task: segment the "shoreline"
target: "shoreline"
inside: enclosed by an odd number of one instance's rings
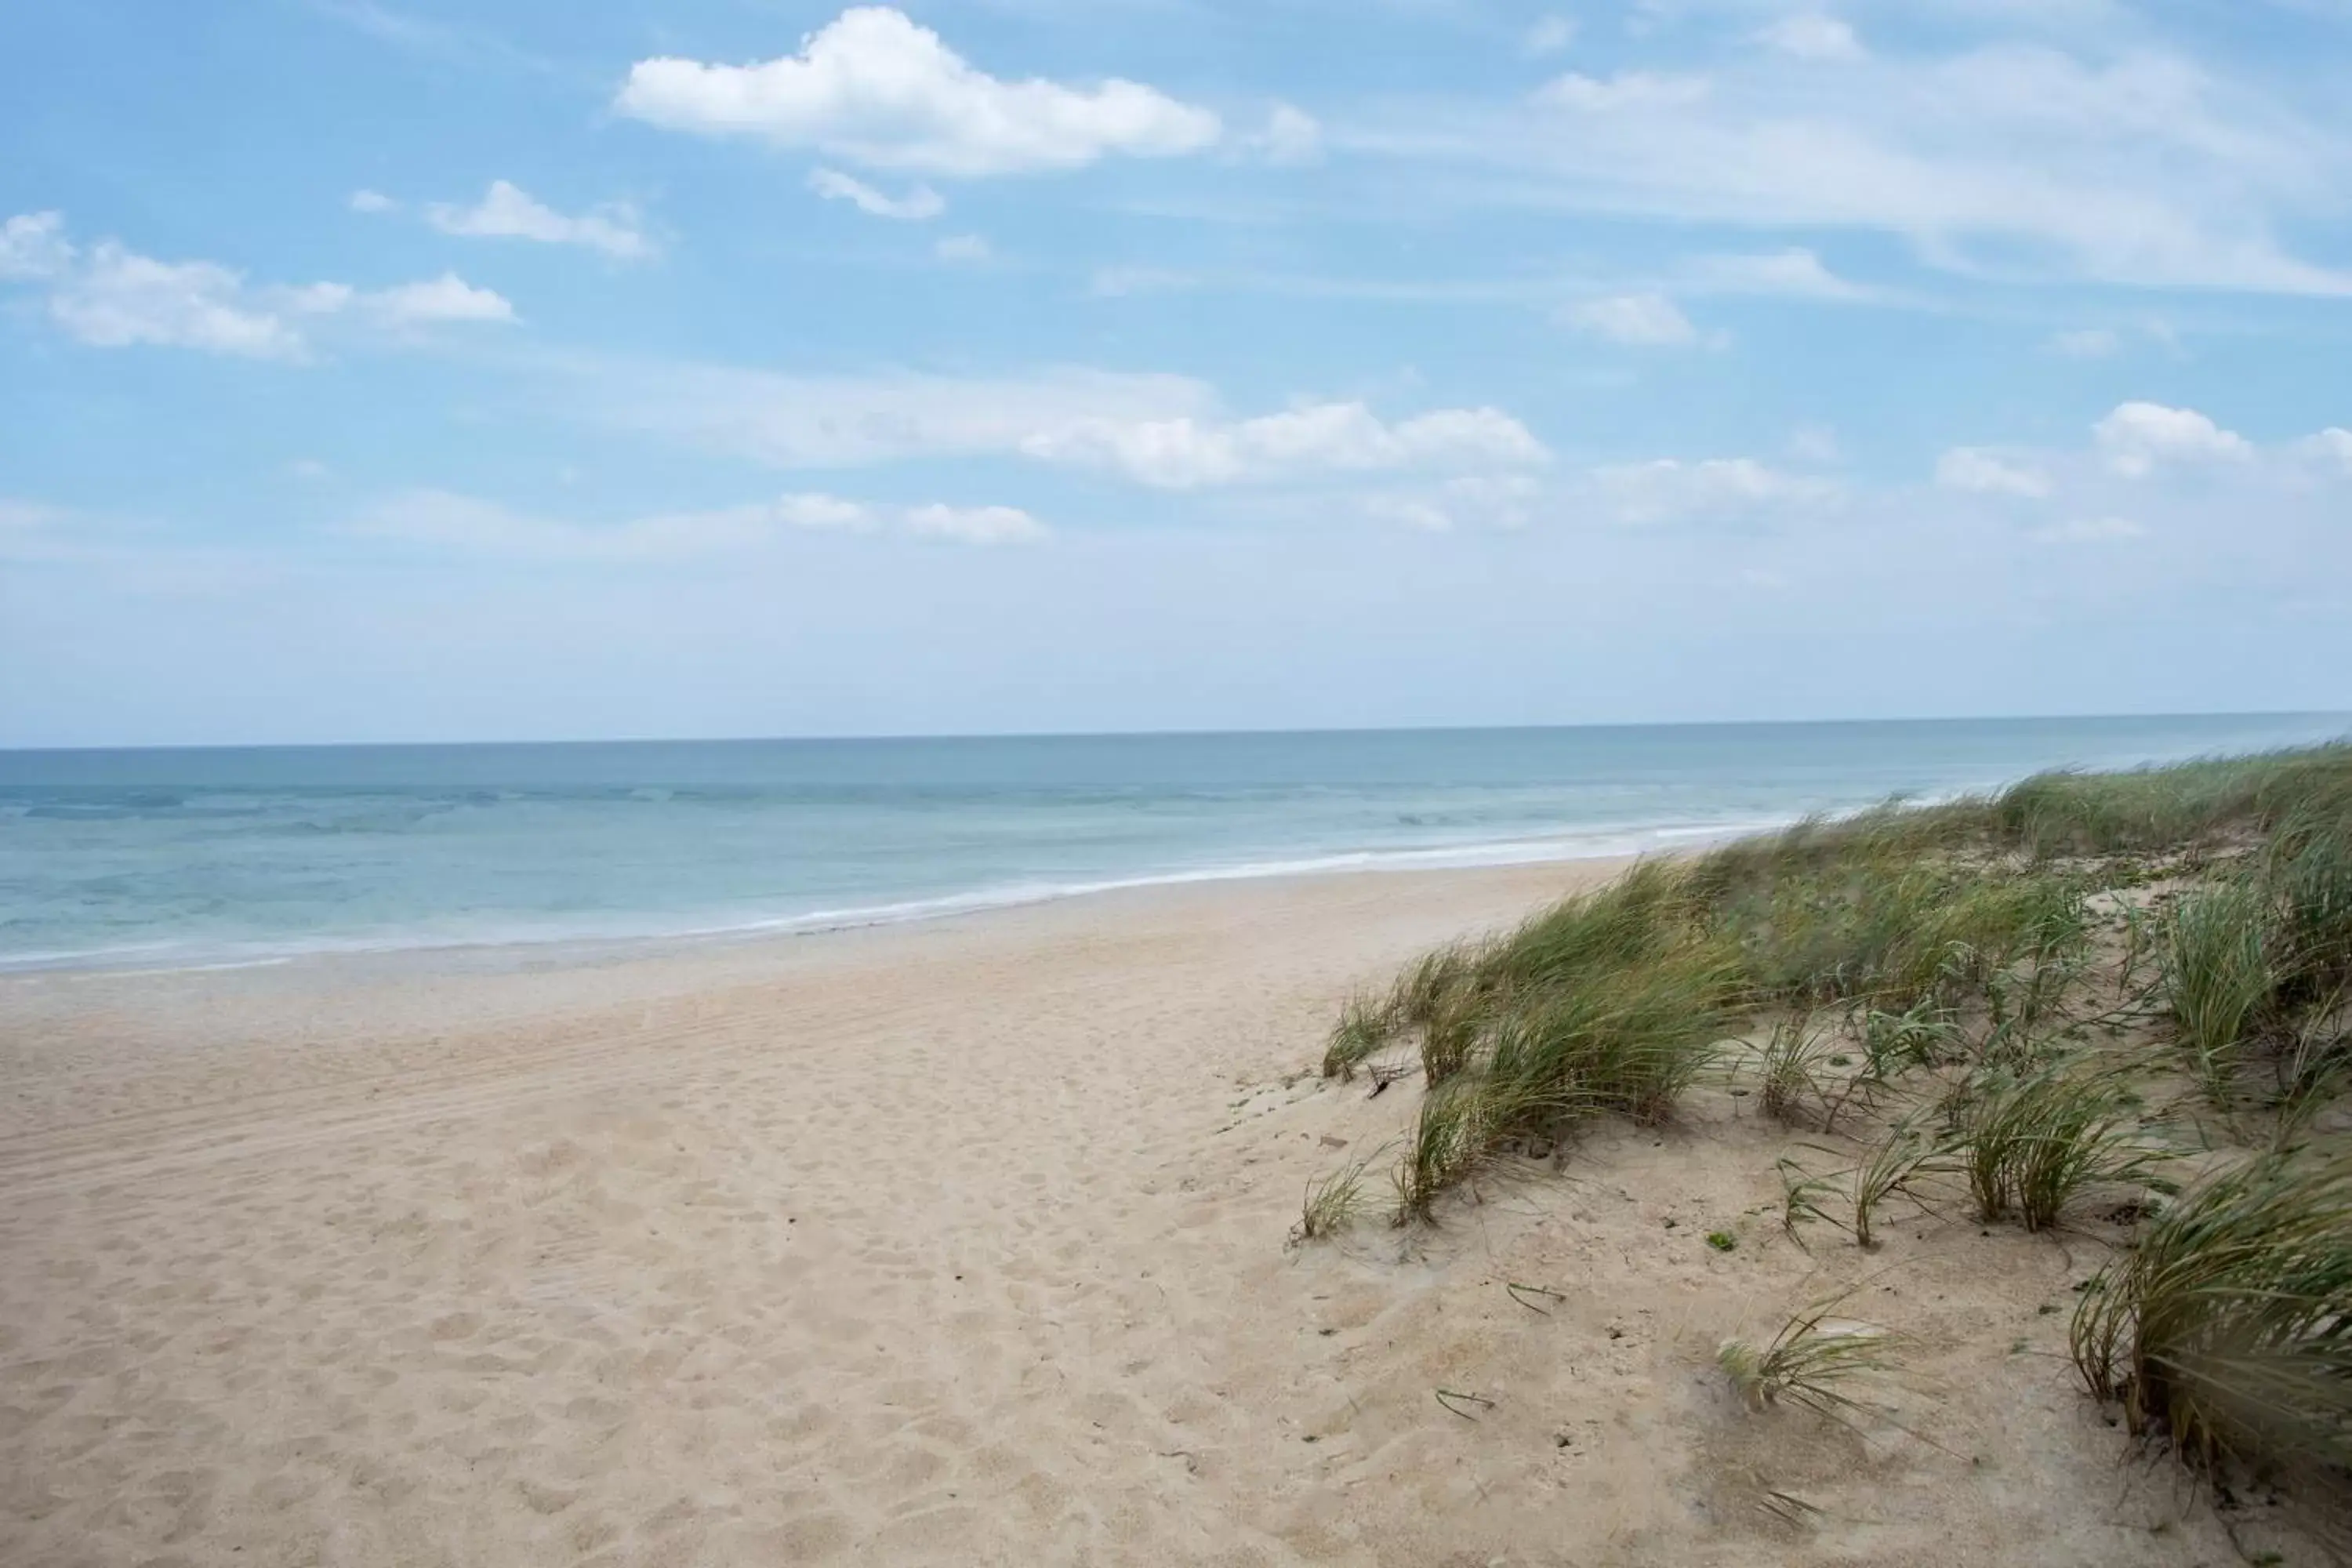
[[[1384,876],[1616,863],[1654,854],[1678,854],[1781,830],[1798,818],[1753,821],[1722,826],[1678,824],[1604,830],[1588,837],[1504,839],[1431,848],[1345,851],[1293,859],[1246,862],[1066,884],[1028,884],[714,925],[696,924],[607,932],[329,939],[296,946],[248,942],[214,945],[162,943],[145,946],[0,956],[0,981],[52,975],[198,973],[397,955],[510,955],[517,963],[538,957],[586,962],[692,948],[778,941],[929,923],[1159,889],[1270,884],[1328,877]]]
[[[1897,802],[1931,805],[2067,763],[2115,767],[2228,751],[2306,744],[2343,728],[2340,715],[2070,719],[2037,740],[2023,721],[1743,727],[1763,734],[1851,731],[1826,753],[1727,750],[1706,727],[1635,726],[1601,731],[1351,731],[1213,737],[1115,737],[826,743],[822,767],[796,742],[425,748],[397,767],[369,748],[311,750],[309,763],[191,764],[173,754],[109,753],[78,771],[0,756],[0,819],[27,858],[14,879],[0,976],[62,971],[192,969],[373,951],[665,945],[910,921],[1144,886],[1340,871],[1561,861],[1696,847]]]

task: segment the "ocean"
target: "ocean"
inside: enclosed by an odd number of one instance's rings
[[[2335,739],[2352,731],[2347,715],[2267,715],[1225,734],[0,752],[0,968],[261,963],[310,952],[789,931],[908,919],[1133,885],[1344,869],[1485,864],[1613,855],[1689,845],[1900,796],[1927,798],[1999,785],[2053,766],[2113,767]]]

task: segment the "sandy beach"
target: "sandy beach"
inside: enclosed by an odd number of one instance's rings
[[[1959,1216],[1901,1226],[1880,1254],[1796,1247],[1779,1233],[1776,1158],[1790,1139],[1713,1087],[1665,1131],[1599,1130],[1551,1173],[1487,1186],[1421,1233],[1370,1221],[1337,1242],[1285,1249],[1306,1181],[1394,1137],[1418,1092],[1310,1076],[1337,1005],[1412,952],[1610,873],[1597,864],[1156,889],[898,928],[663,951],[414,953],[180,973],[34,973],[0,977],[0,1560],[11,1564],[1126,1563],[1281,1564],[2226,1563],[2237,1553],[2173,1468],[2140,1461],[2079,1390],[2063,1353],[2071,1291],[2104,1254],[2095,1236],[1983,1232]],[[1769,1328],[1811,1294],[1867,1278],[1854,1308],[1906,1337],[1886,1421],[1856,1430],[1799,1411],[1740,1409],[1711,1360],[1724,1335]]]

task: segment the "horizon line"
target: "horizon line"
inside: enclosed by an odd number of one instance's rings
[[[1774,728],[2149,721],[2352,719],[2352,709],[2294,709],[2285,710],[1979,714],[1862,718],[1734,719],[1594,721],[1557,723],[1278,726],[1112,730],[1042,730],[846,732],[817,734],[628,736],[535,739],[266,741],[0,745],[0,757],[42,754],[139,752],[404,750],[519,747],[904,743],[935,742],[1210,739],[1263,736],[1350,736],[1429,734],[1516,733],[1558,731]]]

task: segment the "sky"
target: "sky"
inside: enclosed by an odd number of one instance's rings
[[[1097,731],[2352,709],[2352,0],[926,0],[903,9],[749,0],[243,0],[229,5],[80,0],[14,13],[0,94],[0,746]]]

